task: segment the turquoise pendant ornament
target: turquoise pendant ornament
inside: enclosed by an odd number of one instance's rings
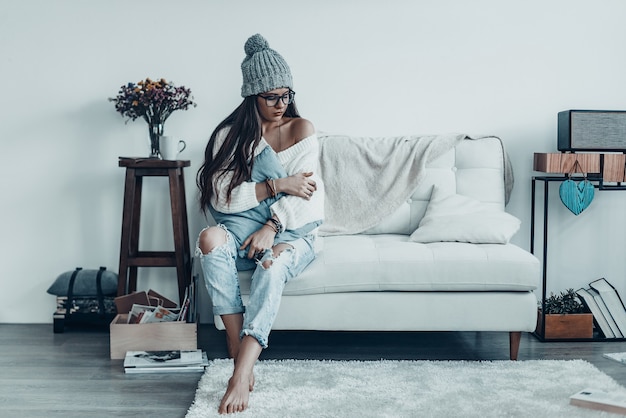
[[[560,186],[559,191],[560,198],[563,203],[574,215],[578,215],[590,205],[594,197],[594,187],[592,183],[585,179],[579,182],[576,182],[570,179],[566,179]]]

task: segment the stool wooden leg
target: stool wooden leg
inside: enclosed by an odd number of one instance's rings
[[[179,298],[180,303],[182,303],[191,272],[189,266],[190,260],[186,205],[184,187],[184,179],[182,169],[169,169],[170,195],[174,241],[175,250],[176,266],[178,282]]]
[[[184,183],[184,173],[182,169],[180,169],[180,191],[181,213],[180,215],[182,223],[183,243],[183,249],[185,257],[186,281],[186,285],[189,286],[191,280],[192,270],[191,272],[192,265],[192,261],[190,245],[188,221],[188,215],[186,205],[186,199]]]
[[[137,173],[135,173],[135,184],[133,204],[132,209],[131,234],[129,238],[129,250],[128,255],[131,257],[137,257],[139,252],[139,235],[141,214],[142,194],[143,177]],[[129,267],[128,282],[128,294],[137,291],[137,279],[138,267],[134,265]]]
[[[117,295],[123,295],[136,290],[137,272],[137,267],[133,266],[129,267],[129,256],[137,256],[141,203],[142,177],[137,175],[136,170],[132,168],[127,168],[126,173],[121,238],[118,286]]]
[[[117,294],[120,296],[126,294],[127,290],[127,284],[128,276],[127,272],[128,266],[128,259],[132,220],[132,212],[135,189],[134,169],[127,168],[126,173],[122,220],[122,222],[119,268],[118,287]]]

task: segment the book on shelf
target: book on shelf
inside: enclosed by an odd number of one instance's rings
[[[606,338],[616,338],[610,327],[605,317],[597,303],[593,295],[586,289],[580,287],[576,292],[583,305],[587,308],[588,311],[592,313],[594,321],[602,333]]]
[[[603,357],[616,361],[620,363],[626,364],[626,352],[615,352],[613,353],[605,353],[604,352]]]
[[[622,338],[623,336],[616,323],[613,317],[599,292],[592,288],[586,289],[594,298],[605,318],[611,330],[616,338]]]
[[[622,336],[626,335],[626,309],[616,289],[605,279],[602,278],[589,283],[589,286],[597,291],[601,296],[607,308],[620,331]]]
[[[597,389],[587,388],[571,396],[570,397],[570,404],[586,408],[597,410],[610,412],[618,414],[626,414],[626,396],[622,393],[614,393],[602,391]]]
[[[195,350],[178,350],[156,351],[127,351],[124,361],[124,368],[126,373],[153,373],[198,372],[203,371],[208,364],[208,359],[206,353],[199,349]]]

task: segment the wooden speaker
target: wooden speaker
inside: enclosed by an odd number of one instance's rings
[[[558,113],[558,142],[557,147],[559,151],[626,151],[626,111],[577,110],[566,110]]]

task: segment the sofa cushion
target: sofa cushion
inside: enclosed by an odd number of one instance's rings
[[[337,236],[318,238],[323,249],[318,256],[301,275],[287,283],[283,294],[288,295],[366,291],[524,291],[533,290],[538,286],[539,263],[536,257],[512,244],[477,244],[453,242],[441,242],[425,244],[410,241],[407,235],[392,234],[372,235]],[[251,272],[240,272],[242,294],[248,294]]]
[[[452,241],[477,243],[507,244],[520,227],[520,220],[512,215],[500,210],[495,209],[475,199],[465,196],[446,192],[437,186],[433,186],[432,195],[424,216],[420,222],[418,228],[410,235],[410,240],[423,243],[443,241]]]
[[[415,231],[424,215],[429,202],[433,186],[435,185],[449,193],[455,193],[475,199],[496,210],[504,211],[505,206],[506,190],[504,181],[506,169],[503,146],[500,140],[494,137],[484,138],[464,141],[452,150],[435,159],[427,164],[423,179],[417,188],[407,200],[395,212],[390,214],[378,225],[364,232],[366,234],[404,234],[409,235]],[[333,198],[327,195],[327,199]]]

